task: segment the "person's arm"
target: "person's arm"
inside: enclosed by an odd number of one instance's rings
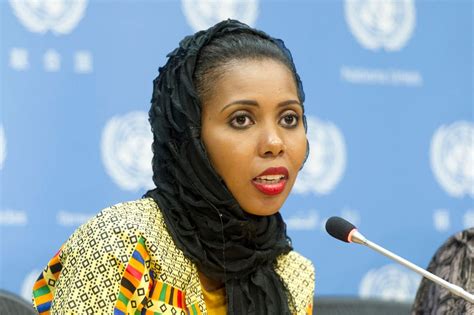
[[[122,246],[124,250],[112,251],[115,246],[109,243],[102,243],[92,239],[87,239],[89,246],[70,248],[70,242],[65,245],[50,261],[39,277],[33,288],[33,303],[39,314],[61,313],[74,314],[87,314],[100,311],[106,313],[134,313],[142,310],[146,297],[151,297],[150,288],[154,286],[154,277],[147,266],[150,266],[149,256],[145,246],[145,238],[138,237],[131,251],[127,250],[128,246]],[[106,252],[110,249],[110,253],[101,253],[101,247]],[[74,245],[74,238],[71,239]]]
[[[122,220],[111,211],[103,212],[76,231],[47,265],[36,282],[33,293],[34,305],[40,314],[83,314],[98,313],[111,314],[115,312],[134,313],[142,307],[146,299],[150,295],[153,279],[150,268],[150,259],[145,244],[145,239],[133,224],[129,224],[126,220]]]
[[[107,209],[76,231],[53,258],[38,279],[34,292],[34,304],[40,314],[88,314],[92,312],[102,314],[133,314],[146,311],[165,314],[195,313],[198,308],[197,304],[187,305],[184,290],[173,281],[173,276],[165,271],[156,259],[150,257],[151,252],[155,256],[168,262],[173,256],[166,247],[166,241],[151,243],[146,239],[139,224],[132,224],[135,220],[132,215],[134,203],[124,203],[112,209]],[[183,278],[187,273],[183,268]],[[148,226],[146,221],[140,223]]]

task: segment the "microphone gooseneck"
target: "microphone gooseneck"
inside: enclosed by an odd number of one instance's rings
[[[352,224],[344,219],[339,217],[330,217],[326,223],[326,229],[329,234],[335,238],[345,242],[352,242],[364,245],[380,253],[414,271],[426,278],[440,285],[448,290],[452,293],[466,300],[471,303],[474,303],[474,295],[466,291],[462,288],[447,281],[437,276],[401,257],[372,242],[365,238],[362,234],[358,232],[356,227]]]

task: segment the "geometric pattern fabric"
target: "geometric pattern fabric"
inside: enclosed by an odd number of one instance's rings
[[[207,314],[206,307],[196,266],[175,245],[166,227],[162,214],[154,200],[150,198],[145,198],[136,201],[121,203],[103,210],[89,221],[77,229],[48,264],[39,277],[33,289],[33,303],[40,314],[161,314],[166,315]],[[314,268],[311,262],[297,253],[293,251],[279,257],[274,269],[280,276],[287,289],[290,308],[293,314],[309,314],[314,292]]]

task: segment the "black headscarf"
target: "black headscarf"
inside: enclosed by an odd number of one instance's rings
[[[207,156],[205,148],[201,140],[201,106],[193,81],[193,76],[199,51],[215,37],[232,32],[246,32],[260,36],[277,44],[292,61],[291,55],[282,42],[235,20],[226,20],[209,29],[184,38],[177,49],[168,54],[169,59],[165,66],[159,69],[159,75],[154,81],[154,88],[149,115],[154,138],[153,147],[153,178],[156,188],[147,192],[146,196],[154,198],[163,213],[165,221],[175,243],[191,261],[196,264],[199,271],[211,278],[225,283],[228,314],[289,314],[288,298],[283,283],[274,270],[274,265],[278,256],[289,252],[292,248],[286,233],[286,226],[279,212],[270,216],[254,216],[243,211],[212,166]],[[296,74],[297,85],[302,94],[301,82]]]
[[[450,237],[441,245],[432,258],[426,270],[437,275],[449,282],[459,286],[472,293],[474,288],[474,227],[463,230]],[[423,278],[418,289],[411,311],[411,315],[442,314],[450,315],[465,314],[474,314],[474,304],[472,304],[462,298],[457,296],[430,280]]]

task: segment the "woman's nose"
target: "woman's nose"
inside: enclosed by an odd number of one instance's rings
[[[286,149],[286,146],[283,139],[276,128],[269,128],[262,131],[261,139],[259,149],[259,153],[261,157],[275,157],[280,155],[284,153]]]

